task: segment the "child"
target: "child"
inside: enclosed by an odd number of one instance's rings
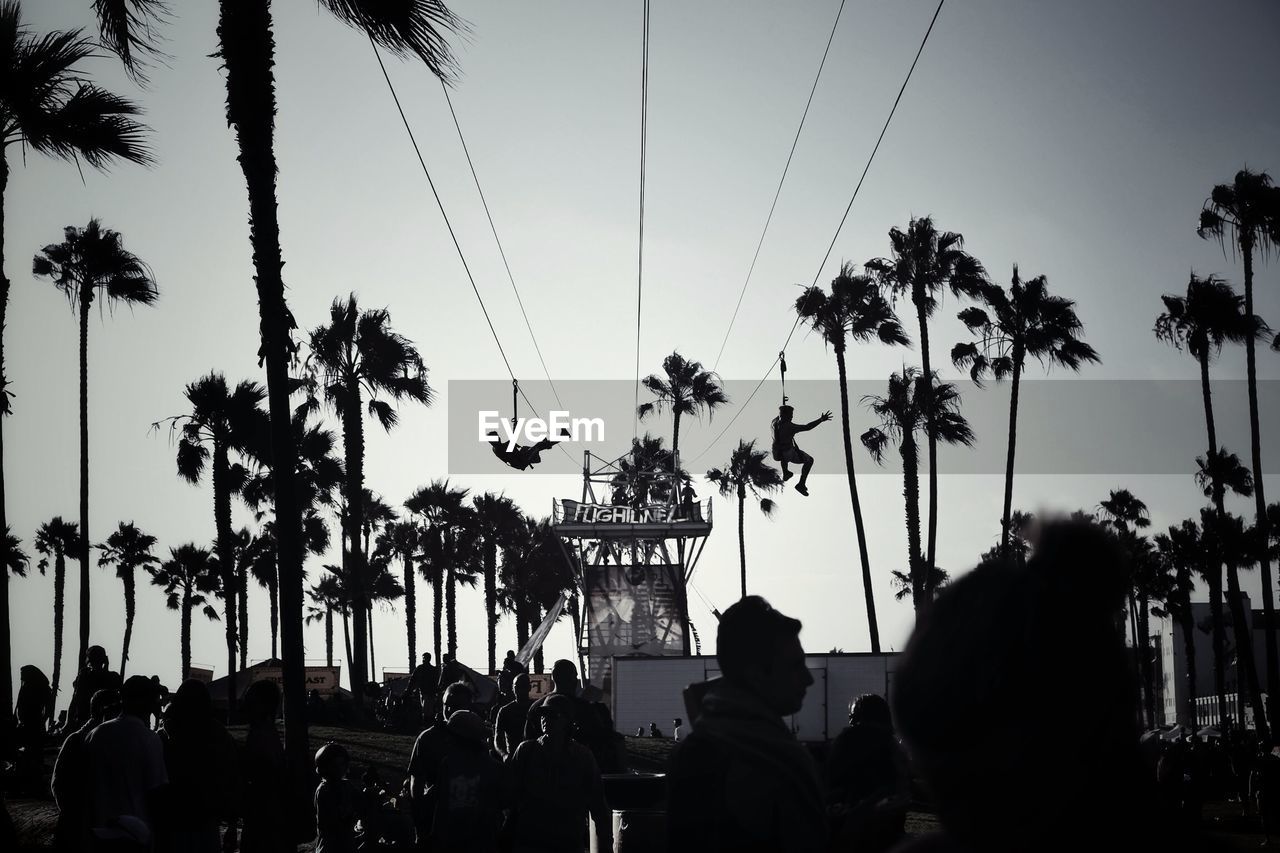
[[[315,766],[321,780],[316,790],[314,802],[317,824],[317,841],[314,849],[315,853],[356,853],[355,826],[357,817],[355,791],[345,777],[351,761],[345,748],[338,744],[328,743],[317,751],[315,758]]]

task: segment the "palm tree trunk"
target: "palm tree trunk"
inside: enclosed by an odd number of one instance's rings
[[[842,427],[846,472],[854,518],[861,567],[870,642],[872,653],[879,654],[881,650],[878,623],[866,537],[854,467],[848,393],[848,384],[843,337],[835,348],[837,363],[841,402]]]
[[[1011,380],[1011,396],[1009,417],[1007,454],[1002,519],[1001,554],[1007,558],[1009,554],[1009,547],[1016,440],[1019,393],[1023,354],[1020,346],[1015,345],[1013,356],[1013,370]]]
[[[192,594],[189,586],[184,590],[181,608],[180,639],[180,647],[182,680],[186,681],[190,676],[191,664],[191,640],[192,606],[191,600]]]
[[[124,589],[125,619],[125,625],[120,662],[120,678],[125,678],[136,611],[136,584],[134,570],[130,567],[125,568],[121,576]]]
[[[354,667],[351,662],[353,660],[351,635],[350,630],[350,621],[348,609],[344,609],[343,614],[343,625],[344,641],[348,671],[348,678],[349,688],[353,687],[353,678],[352,671]]]
[[[333,623],[332,608],[327,608],[325,615],[324,623],[325,633],[326,665],[332,668],[334,664],[333,643]]]
[[[10,286],[10,282],[4,272],[4,203],[9,172],[3,148],[0,148],[0,536],[8,534],[8,526],[4,479],[4,459],[3,424],[9,408],[7,398],[7,375],[5,367],[3,342]],[[12,656],[9,595],[9,572],[7,567],[0,567],[3,578],[0,582],[0,701],[5,709],[14,708],[14,698],[12,692]]]
[[[447,625],[447,653],[456,660],[457,648],[456,623],[456,589],[457,583],[453,568],[451,565],[446,571],[446,600],[445,604]]]
[[[922,400],[927,420],[926,427],[928,470],[928,511],[926,564],[929,570],[935,565],[936,553],[937,506],[938,491],[936,440],[933,418],[933,386],[927,318],[923,299],[915,300],[920,330],[920,341],[925,393]],[[931,599],[933,593],[931,571],[925,571],[925,595]]]
[[[353,681],[353,692],[361,697],[369,668],[366,625],[367,607],[364,554],[361,548],[363,520],[363,465],[364,457],[363,414],[358,392],[353,392],[353,398],[344,407],[342,417],[346,472],[345,494],[347,535],[350,545],[345,553],[344,569],[347,577],[352,609],[354,659],[351,664],[353,679],[359,676],[359,681]]]
[[[368,648],[370,659],[370,677],[372,681],[377,682],[378,680],[376,667],[374,637],[373,614],[372,602],[367,606],[368,638]]]
[[[484,560],[484,590],[486,610],[487,627],[488,673],[497,673],[496,653],[497,601],[496,578],[497,549],[496,532],[486,537]]]
[[[517,601],[516,608],[516,618],[517,648],[522,650],[527,645],[530,635],[530,628],[528,620],[528,604],[523,601]]]
[[[432,586],[433,594],[433,648],[434,656],[437,666],[442,665],[442,639],[443,605],[442,590],[443,578],[438,569],[433,569],[434,579]]]
[[[1190,603],[1190,596],[1188,593],[1180,605],[1180,619],[1184,643],[1184,657],[1186,661],[1186,668],[1187,686],[1184,713],[1186,717],[1186,724],[1192,727],[1197,727],[1196,719],[1197,691],[1197,670],[1195,652],[1195,641],[1194,634],[1195,626]]]
[[[673,473],[679,471],[679,459],[678,454],[680,431],[680,425],[681,415],[679,411],[675,411],[673,418],[672,454],[673,468]]]
[[[77,555],[80,562],[79,625],[79,648],[77,660],[83,665],[89,644],[90,625],[89,498],[89,470],[87,366],[89,309],[92,303],[93,289],[89,283],[81,283],[80,302],[79,368],[80,442],[80,539],[77,545]]]
[[[1232,616],[1234,637],[1236,642],[1237,669],[1244,677],[1238,680],[1237,692],[1247,688],[1255,719],[1255,728],[1262,743],[1270,743],[1269,727],[1261,695],[1253,650],[1252,636],[1243,604],[1237,567],[1232,560],[1225,561],[1227,584],[1227,604]],[[1200,354],[1202,392],[1210,450],[1207,459],[1212,460],[1218,449],[1208,370],[1208,350]],[[1217,519],[1224,532],[1226,516],[1223,485],[1218,467],[1214,465],[1211,469],[1213,497]],[[1268,574],[1264,581],[1264,594],[1270,582]],[[1260,483],[1255,481],[1255,496]],[[1254,382],[1250,380],[1252,399]],[[1246,313],[1252,316],[1247,304]],[[1253,408],[1251,415],[1257,412]],[[1256,418],[1251,419],[1256,425]]]
[[[235,128],[250,207],[250,232],[259,301],[261,344],[259,355],[266,365],[270,422],[270,443],[273,463],[272,480],[277,528],[277,565],[281,584],[282,666],[286,757],[295,798],[290,803],[290,825],[300,830],[313,825],[308,781],[311,765],[305,710],[306,700],[304,622],[302,518],[295,485],[296,453],[291,419],[289,362],[293,348],[290,331],[296,326],[285,302],[275,185],[277,170],[273,146],[275,102],[270,4],[221,0],[218,33],[226,80],[228,122]]]
[[[238,566],[237,577],[238,635],[239,649],[239,665],[241,670],[247,669],[248,623],[248,587],[249,579],[246,565]]]
[[[1220,564],[1213,562],[1208,568],[1210,573],[1207,579],[1211,620],[1211,640],[1213,655],[1213,668],[1214,688],[1217,698],[1219,726],[1228,716],[1225,681],[1226,661],[1226,648],[1225,621],[1223,612],[1222,573]]]
[[[271,659],[278,659],[279,600],[279,591],[278,578],[274,578],[268,583],[270,628],[271,638]]]
[[[1253,334],[1246,337],[1246,358],[1250,423],[1250,441],[1256,517],[1255,522],[1257,533],[1262,543],[1269,543],[1269,528],[1261,456],[1259,411],[1257,391],[1255,340]],[[1280,701],[1280,656],[1277,644],[1277,632],[1270,557],[1268,548],[1262,547],[1258,557],[1261,578],[1264,619],[1264,640],[1267,694],[1270,717],[1274,720],[1273,710]],[[1253,243],[1241,243],[1245,280],[1245,311],[1247,317],[1253,318]]]
[[[49,708],[49,718],[52,723],[54,717],[54,708],[57,704],[61,671],[61,663],[63,652],[63,634],[65,603],[65,557],[58,553],[55,557],[54,592],[54,652],[51,681],[51,700]]]
[[[231,528],[231,500],[228,481],[229,473],[229,459],[227,447],[223,440],[215,438],[212,467],[212,476],[216,537],[216,547],[220,568],[224,609],[224,623],[228,665],[227,694],[227,712],[229,716],[235,713],[236,701],[236,679],[232,677],[237,670],[237,620],[238,600],[236,590],[235,556]]]
[[[1148,730],[1153,729],[1158,725],[1156,718],[1156,690],[1149,625],[1149,601],[1145,595],[1140,597],[1138,622],[1140,634],[1138,647],[1140,655],[1140,670],[1145,689],[1145,708]]]
[[[738,486],[739,509],[738,520],[738,534],[740,553],[741,598],[747,597],[747,592],[745,550],[744,517],[745,511],[745,487],[741,482]]]
[[[406,626],[408,657],[408,668],[411,673],[416,665],[417,658],[416,643],[416,589],[414,569],[410,553],[406,552],[403,556],[406,617]]]
[[[544,615],[539,604],[535,602],[530,602],[530,623],[531,629],[535,629],[540,625]],[[534,670],[535,674],[543,674],[545,670],[543,649],[541,645],[536,650],[533,657]]]
[[[909,436],[904,439],[901,449],[904,473],[904,496],[908,544],[909,572],[912,589],[913,604],[917,614],[926,609],[928,592],[925,578],[928,568],[921,555],[918,461],[918,450],[914,440]]]

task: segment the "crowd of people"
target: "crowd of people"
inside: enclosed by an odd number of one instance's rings
[[[863,694],[850,704],[849,723],[818,761],[787,724],[813,683],[800,640],[801,623],[751,595],[725,610],[717,627],[718,678],[688,686],[665,778],[665,849],[672,853],[722,851],[824,851],[934,853],[1113,848],[1205,850],[1198,812],[1213,783],[1257,808],[1269,834],[1275,832],[1280,761],[1229,729],[1215,742],[1139,738],[1136,684],[1117,619],[1125,567],[1109,536],[1084,522],[1047,524],[1030,559],[1015,564],[993,557],[946,588],[920,620],[895,673],[892,698]],[[549,695],[533,698],[529,673],[508,653],[495,701],[482,700],[455,660],[436,668],[427,654],[399,696],[426,720],[403,766],[402,782],[385,788],[373,767],[352,779],[352,755],[339,743],[326,743],[314,754],[314,850],[324,853],[388,850],[562,853],[612,849],[614,825],[605,778],[625,768],[625,747],[606,706],[587,697],[573,662],[556,661]],[[59,851],[295,851],[297,839],[284,822],[291,789],[277,724],[280,690],[269,680],[252,683],[240,701],[248,731],[239,743],[218,719],[206,684],[187,680],[169,697],[154,679],[136,675],[122,681],[97,648],[78,676],[52,778]],[[50,709],[39,674],[24,671],[16,716],[19,732],[44,732]],[[906,836],[907,807],[922,797],[936,814],[942,832],[916,839]],[[1072,725],[1048,730],[1052,719],[1071,719]]]

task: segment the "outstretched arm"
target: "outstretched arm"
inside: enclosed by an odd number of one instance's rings
[[[814,420],[805,424],[796,427],[797,432],[809,431],[818,425],[831,419],[833,414],[829,411],[825,411],[821,416]]]

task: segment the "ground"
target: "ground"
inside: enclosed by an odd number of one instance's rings
[[[341,743],[352,755],[352,777],[357,778],[368,767],[373,767],[384,784],[401,776],[413,743],[413,736],[317,726],[310,729],[312,743],[318,747],[327,742]],[[6,804],[18,830],[21,851],[47,851],[52,849],[52,836],[57,811],[51,801],[32,799],[9,799]],[[1264,838],[1256,832],[1255,822],[1241,818],[1239,804],[1211,803],[1206,806],[1205,817],[1214,837],[1230,850],[1249,850],[1258,848]],[[627,737],[626,742],[630,766],[639,771],[661,771],[674,744],[671,740]],[[924,811],[914,811],[909,814],[907,830],[912,834],[925,834],[937,828],[936,818]],[[233,728],[232,734],[242,739],[245,730]]]

